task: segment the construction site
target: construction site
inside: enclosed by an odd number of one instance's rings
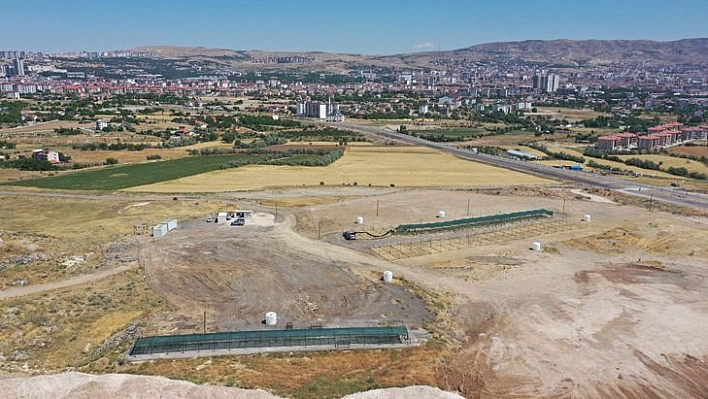
[[[378,328],[425,332],[427,338],[457,348],[445,368],[443,386],[470,396],[611,396],[618,391],[688,396],[706,388],[704,383],[687,379],[683,385],[666,376],[664,369],[687,376],[707,372],[703,357],[708,348],[700,333],[707,327],[702,297],[707,293],[705,262],[708,252],[705,219],[627,204],[627,198],[606,192],[550,187],[497,190],[386,190],[361,187],[353,197],[352,190],[302,189],[241,194],[237,202],[255,212],[252,221],[240,228],[196,220],[180,222],[180,228],[161,239],[146,243],[141,249],[148,285],[173,306],[173,311],[151,315],[144,337],[148,340],[177,340],[195,333],[197,342],[175,349],[159,343],[146,350],[159,358],[168,352],[177,357],[199,355],[183,347],[199,348],[201,355],[214,356],[213,347],[235,354],[249,346],[249,352],[269,352],[289,342],[309,342],[289,335],[311,333],[311,327],[371,332]],[[302,350],[367,349],[367,345],[355,346],[356,340],[322,336],[323,345],[304,343]],[[256,334],[248,344],[236,336],[225,338],[217,334]],[[277,313],[278,323],[267,323],[268,312]],[[658,342],[653,339],[659,331],[672,337]]]

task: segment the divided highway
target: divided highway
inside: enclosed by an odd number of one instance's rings
[[[708,195],[687,192],[679,188],[669,188],[640,183],[630,182],[623,180],[582,171],[574,171],[556,168],[542,164],[486,154],[476,153],[472,151],[422,139],[399,133],[388,128],[383,128],[344,123],[329,123],[328,125],[362,133],[374,135],[407,143],[432,148],[455,155],[460,158],[484,163],[546,178],[570,182],[618,191],[624,193],[692,208],[708,211]]]

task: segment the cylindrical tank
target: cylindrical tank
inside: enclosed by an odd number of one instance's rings
[[[438,216],[436,217],[441,218],[445,218],[446,214],[447,213],[443,210],[439,210],[441,211],[438,211]]]
[[[586,222],[590,222],[591,220],[591,215],[589,214],[585,214],[583,218],[583,221]]]
[[[359,215],[356,219],[356,224],[363,224],[364,222],[364,218],[360,216]]]
[[[267,312],[265,315],[265,319],[266,325],[267,325],[271,326],[276,324],[277,322],[277,315],[276,313],[271,311],[272,312]]]
[[[541,251],[541,243],[539,242],[533,242],[532,247],[533,250],[536,251]]]
[[[393,278],[393,273],[390,271],[384,271],[383,274],[383,281],[386,282],[391,282]]]

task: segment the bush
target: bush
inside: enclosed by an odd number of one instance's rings
[[[157,154],[154,154],[146,156],[147,160],[157,160],[162,159],[161,155]]]
[[[119,163],[119,162],[116,158],[110,157],[108,158],[106,158],[105,162],[104,160],[104,165],[114,165]]]

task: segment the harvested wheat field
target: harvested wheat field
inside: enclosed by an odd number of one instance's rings
[[[499,184],[538,184],[551,183],[547,180],[474,162],[465,161],[430,149],[412,147],[349,147],[343,157],[334,163],[325,167],[271,166],[249,166],[223,170],[167,182],[131,188],[125,191],[150,192],[221,192],[241,190],[254,190],[272,187],[280,187],[332,185],[389,186],[401,187],[460,186],[481,186]]]

